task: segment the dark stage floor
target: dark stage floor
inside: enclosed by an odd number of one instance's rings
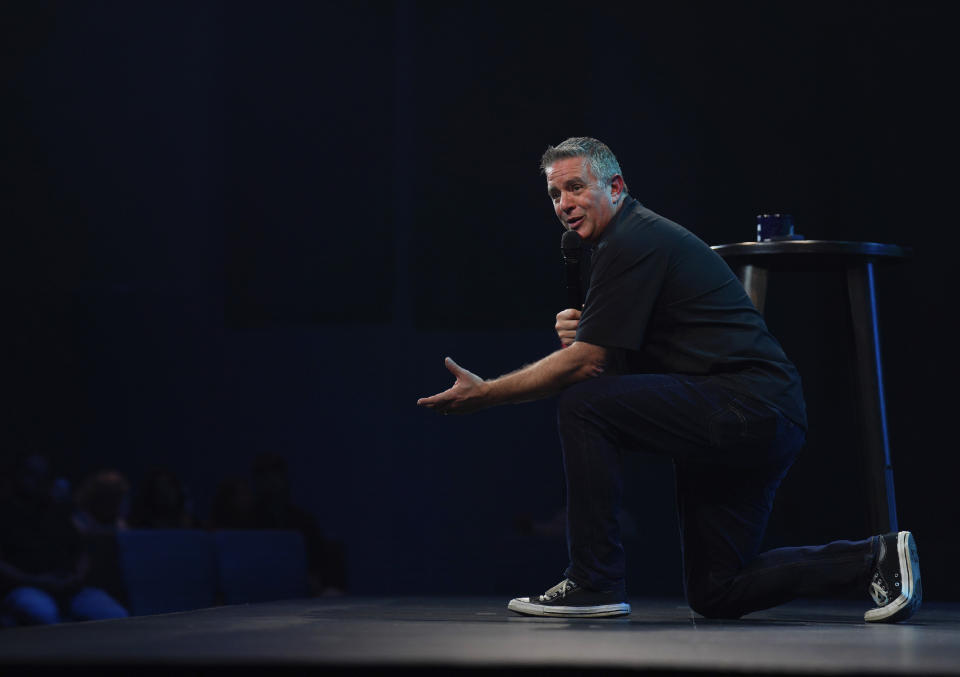
[[[796,603],[752,615],[740,621],[709,621],[695,616],[680,601],[632,600],[634,614],[624,619],[578,620],[526,618],[505,610],[505,599],[403,598],[388,599],[346,597],[233,606],[120,620],[0,630],[0,675],[74,672],[126,674],[209,671],[240,672],[267,667],[326,672],[342,670],[515,672],[550,671],[573,673],[601,668],[612,672],[766,674],[960,674],[960,604],[926,604],[910,623],[888,626],[865,625],[862,620],[864,605],[850,602]]]

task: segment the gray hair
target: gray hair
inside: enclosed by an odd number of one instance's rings
[[[547,168],[558,160],[567,158],[582,157],[586,159],[591,171],[601,186],[608,186],[615,175],[619,175],[623,178],[622,172],[616,157],[607,145],[594,138],[588,137],[572,137],[565,140],[556,146],[548,146],[541,159],[540,170],[545,173]],[[627,192],[625,184],[623,192]]]

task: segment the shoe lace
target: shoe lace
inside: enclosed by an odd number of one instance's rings
[[[878,572],[873,578],[870,585],[870,596],[878,607],[882,607],[890,603],[889,587]]]
[[[541,601],[549,601],[560,597],[560,598],[564,597],[569,593],[577,589],[578,586],[572,581],[568,579],[565,579],[548,590],[541,596]]]

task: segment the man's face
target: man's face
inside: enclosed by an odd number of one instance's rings
[[[546,168],[547,189],[554,206],[555,212],[566,229],[576,231],[585,241],[595,241],[602,233],[616,212],[622,193],[623,182],[619,176],[615,177],[611,185],[603,186],[599,184],[592,172],[586,159],[582,157],[561,158]]]

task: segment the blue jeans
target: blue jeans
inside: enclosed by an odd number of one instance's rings
[[[821,546],[783,548],[759,552],[777,488],[805,442],[805,431],[772,407],[717,385],[709,377],[643,374],[635,375],[605,375],[576,384],[559,395],[558,419],[567,485],[567,532],[570,563],[565,575],[585,588],[625,592],[625,558],[617,519],[623,491],[622,454],[631,450],[670,456],[675,466],[677,503],[683,558],[685,594],[692,609],[704,616],[734,618],[797,598],[837,593],[861,582],[865,587],[874,561],[875,537],[857,542],[839,541]]]
[[[85,587],[58,602],[57,598],[45,591],[35,587],[21,586],[10,591],[0,604],[0,611],[6,624],[29,625],[42,625],[59,623],[63,620],[101,620],[128,617],[128,611],[102,589],[91,587]],[[66,619],[61,612],[61,603],[65,607]]]

